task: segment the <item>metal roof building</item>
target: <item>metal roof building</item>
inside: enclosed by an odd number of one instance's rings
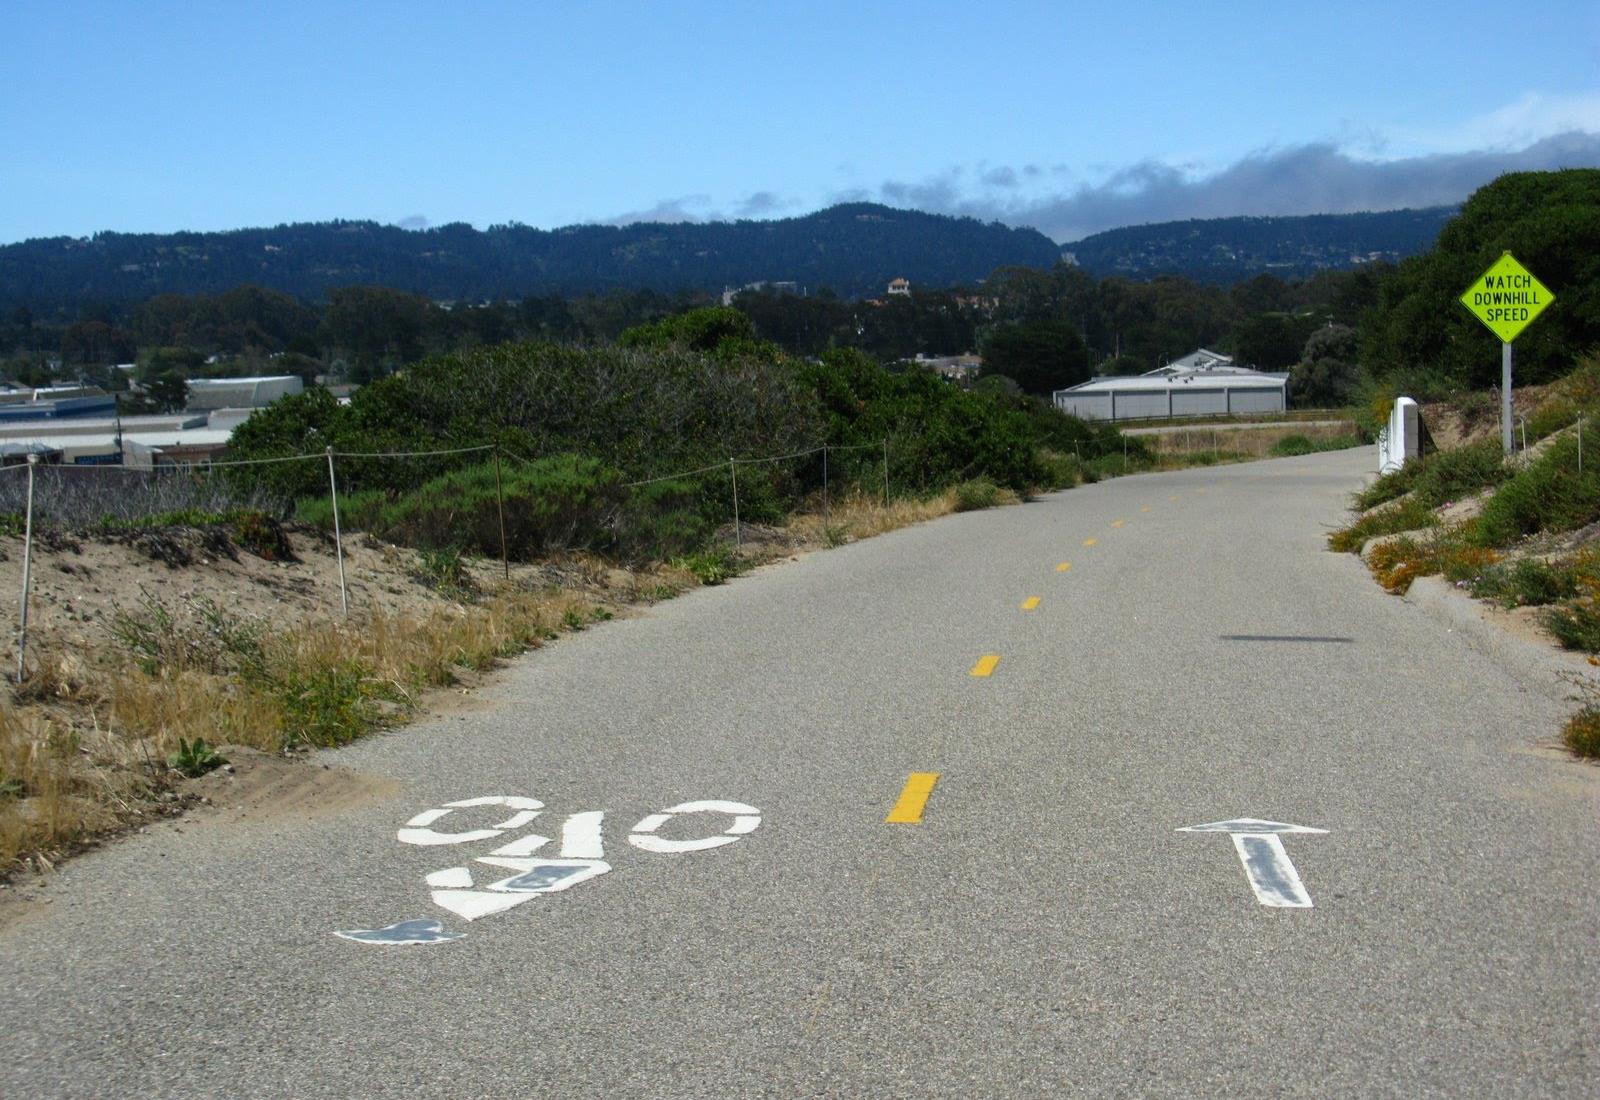
[[[209,415],[200,413],[94,419],[55,420],[0,424],[0,459],[9,462],[14,454],[26,455],[28,449],[57,456],[51,460],[74,465],[148,465],[153,462],[214,460],[223,454],[235,427],[251,410],[229,410]]]
[[[203,412],[228,408],[256,408],[263,407],[282,397],[302,393],[304,386],[301,378],[293,375],[206,379],[193,379],[188,382],[188,411]]]
[[[1281,412],[1287,409],[1287,373],[1267,373],[1235,365],[1231,357],[1200,349],[1143,375],[1102,377],[1053,393],[1054,404],[1064,412],[1089,420],[1115,420]]]

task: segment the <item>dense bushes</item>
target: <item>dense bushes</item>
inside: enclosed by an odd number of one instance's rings
[[[516,560],[560,550],[587,549],[631,557],[641,553],[667,555],[702,543],[712,527],[705,515],[703,486],[691,481],[660,482],[633,492],[624,487],[620,473],[595,459],[566,454],[502,466],[500,477],[507,553]],[[348,529],[366,531],[389,541],[425,549],[460,550],[491,557],[500,555],[501,503],[493,464],[486,463],[448,472],[398,496],[372,490],[346,495],[340,501],[341,520]],[[298,518],[328,528],[332,526],[331,503],[326,497],[304,500]]]
[[[234,458],[260,458],[321,451],[326,446],[357,453],[442,449],[497,443],[530,459],[563,452],[589,455],[638,477],[703,465],[729,456],[793,451],[813,444],[820,434],[817,405],[788,364],[757,353],[715,357],[679,348],[579,348],[533,343],[501,346],[434,358],[358,390],[348,406],[339,406],[320,389],[280,401],[242,424],[233,438]],[[450,466],[476,461],[468,455],[455,458],[340,460],[340,474],[356,489],[410,490]],[[243,470],[237,477],[269,482],[283,494],[298,498],[322,493],[327,473],[312,463],[287,463]]]
[[[617,346],[584,349],[544,344],[507,345],[431,359],[363,388],[343,407],[320,388],[284,400],[250,418],[234,435],[234,458],[261,459],[335,451],[343,515],[348,525],[411,545],[500,552],[493,475],[486,451],[401,458],[397,452],[497,447],[502,455],[508,550],[519,558],[562,546],[626,553],[680,553],[701,544],[731,514],[728,457],[759,460],[829,444],[829,482],[881,486],[886,452],[893,492],[923,494],[977,481],[1014,492],[1076,484],[1089,461],[1125,446],[1116,430],[1071,419],[1039,400],[987,386],[967,391],[921,368],[895,372],[854,351],[834,351],[813,362],[797,362],[753,338],[749,323],[736,310],[699,310],[627,332]],[[784,461],[755,461],[738,467],[741,519],[777,523],[823,482],[821,454]],[[235,481],[301,502],[302,518],[331,524],[326,464],[314,459],[234,468]],[[623,491],[623,483],[702,467],[710,471]]]
[[[1483,545],[1505,545],[1533,532],[1572,530],[1600,518],[1600,471],[1592,459],[1580,475],[1577,468],[1577,441],[1572,436],[1555,441],[1545,453],[1505,482],[1486,504],[1479,521],[1477,539]]]

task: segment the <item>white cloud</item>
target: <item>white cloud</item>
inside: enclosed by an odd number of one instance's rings
[[[1489,112],[1446,127],[1434,128],[1379,127],[1372,131],[1382,149],[1392,156],[1407,156],[1475,150],[1505,152],[1525,147],[1555,136],[1575,132],[1600,133],[1600,92],[1572,94],[1550,94],[1529,90],[1511,101]]]

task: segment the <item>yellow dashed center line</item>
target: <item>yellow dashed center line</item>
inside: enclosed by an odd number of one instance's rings
[[[922,818],[926,803],[939,777],[938,773],[911,773],[898,800],[885,820],[886,823],[919,823]]]
[[[1064,573],[1070,571],[1071,567],[1070,562],[1062,561],[1055,567],[1055,571],[1059,573]]]
[[[1118,519],[1111,522],[1110,526],[1114,528],[1121,528],[1124,524],[1125,521],[1121,519]]]
[[[1148,506],[1142,506],[1139,510],[1143,513],[1149,513],[1152,509]]]
[[[1175,495],[1168,497],[1169,501],[1174,502],[1178,501],[1179,497]]]
[[[1086,547],[1091,547],[1097,545],[1097,539],[1091,537],[1084,540],[1082,545]]]
[[[1030,596],[1022,602],[1020,606],[1022,611],[1031,611],[1036,609],[1039,605],[1041,601],[1041,597],[1037,596]]]
[[[990,654],[981,657],[971,670],[971,675],[975,677],[987,677],[991,675],[1001,659],[999,655]]]

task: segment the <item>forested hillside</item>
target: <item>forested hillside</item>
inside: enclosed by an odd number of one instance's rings
[[[1392,263],[1430,248],[1457,207],[1437,207],[1417,210],[1282,217],[1236,217],[1161,223],[1108,230],[1062,247],[1077,263],[1093,274],[1144,278],[1173,273],[1196,281],[1228,285],[1264,272],[1283,278],[1306,278],[1320,270],[1352,268],[1377,261]]]
[[[1000,265],[1049,266],[1057,260],[1058,247],[1038,231],[867,204],[845,204],[793,219],[695,224],[580,225],[546,231],[515,224],[480,231],[462,223],[415,231],[364,221],[301,224],[213,233],[131,234],[106,232],[87,239],[40,239],[0,247],[0,307],[25,305],[36,313],[76,309],[87,303],[126,303],[166,293],[216,293],[249,283],[308,300],[322,300],[332,288],[378,284],[443,300],[481,300],[555,293],[566,295],[621,289],[716,291],[757,281],[791,281],[813,289],[825,286],[844,296],[881,294],[892,277],[936,287],[978,282]]]
[[[1482,389],[1498,383],[1502,345],[1457,299],[1460,294],[1504,252],[1511,251],[1553,294],[1553,304],[1514,343],[1518,384],[1550,381],[1571,369],[1578,354],[1600,347],[1600,169],[1570,169],[1553,172],[1508,173],[1474,193],[1440,236],[1437,247],[1403,262],[1381,285],[1376,307],[1364,319],[1361,328],[1361,361],[1375,376],[1402,378],[1419,393],[1450,384]]]

